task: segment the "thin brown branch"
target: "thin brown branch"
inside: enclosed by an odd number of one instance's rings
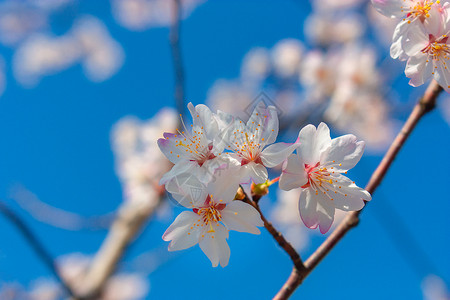
[[[305,269],[302,259],[298,253],[279,231],[275,229],[273,225],[266,219],[259,206],[258,203],[260,196],[253,196],[253,200],[250,200],[246,195],[243,201],[253,206],[259,213],[266,229],[273,237],[279,245],[290,257],[293,262],[296,269],[301,270]]]
[[[44,263],[59,282],[67,294],[73,297],[74,293],[70,286],[66,282],[64,278],[62,277],[54,260],[49,252],[43,244],[33,232],[27,224],[4,203],[0,201],[0,213],[4,215],[19,231],[26,240],[30,246]]]
[[[40,200],[35,194],[23,187],[19,186],[14,189],[12,197],[20,206],[24,210],[28,213],[35,219],[41,222],[49,225],[67,230],[77,231],[80,230],[104,230],[108,229],[114,219],[115,213],[113,212],[98,216],[93,216],[87,217],[52,206]]]
[[[414,108],[400,132],[395,139],[388,150],[380,163],[372,175],[366,187],[367,191],[373,194],[383,179],[395,158],[409,136],[421,118],[435,107],[436,100],[442,89],[434,79],[428,87],[423,96],[418,102]],[[295,290],[310,273],[345,235],[351,229],[359,223],[359,216],[361,211],[349,213],[342,222],[331,234],[305,262],[306,269],[298,270],[295,266],[288,279],[281,289],[273,299],[288,299]]]
[[[172,56],[175,78],[175,84],[174,97],[176,105],[177,111],[184,117],[185,105],[184,101],[185,99],[185,86],[183,63],[181,51],[180,40],[181,25],[182,9],[181,0],[173,0],[173,10],[172,23],[170,31],[169,38],[171,48]]]

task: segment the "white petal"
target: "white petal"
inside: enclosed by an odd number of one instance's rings
[[[411,78],[409,84],[415,87],[421,85],[432,76],[433,68],[433,64],[430,62],[427,54],[420,54],[409,58],[405,70],[405,75],[409,78]]]
[[[396,26],[396,27],[394,31],[392,43],[390,50],[390,53],[391,57],[395,59],[399,58],[401,60],[406,60],[408,56],[406,54],[404,51],[402,46],[405,40],[407,31],[410,27],[408,21],[410,21],[406,19],[402,21]]]
[[[388,17],[401,17],[405,15],[405,12],[403,12],[402,5],[403,5],[403,1],[399,0],[371,0],[372,3],[375,8],[382,14]]]
[[[198,105],[194,108],[193,104],[189,102],[188,107],[192,116],[193,122],[194,127],[197,127],[196,132],[198,128],[205,133],[207,139],[211,141],[218,135],[219,131],[219,127],[216,119],[214,115],[207,106],[202,104]]]
[[[184,173],[186,173],[195,172],[192,170],[200,168],[197,162],[193,162],[189,160],[183,160],[179,161],[174,165],[170,171],[164,174],[159,183],[160,185],[164,185],[175,177],[180,175]]]
[[[272,168],[282,163],[298,146],[298,144],[290,144],[280,142],[282,143],[278,143],[270,145],[263,150],[260,156],[263,163],[267,168]]]
[[[325,151],[323,153],[320,159],[322,165],[329,167],[333,167],[335,171],[340,172],[344,172],[354,167],[359,161],[364,151],[364,141],[357,141],[357,138],[353,134],[349,134],[333,139],[331,142],[331,146]]]
[[[283,166],[283,170],[280,176],[279,185],[280,189],[288,191],[293,189],[298,188],[304,185],[308,182],[307,174],[305,170],[304,163],[301,159],[297,154],[291,154],[288,158],[287,162]]]
[[[301,218],[305,225],[312,229],[316,229],[319,223],[319,218],[317,210],[318,203],[317,199],[313,199],[314,192],[307,188],[308,189],[303,189],[300,195],[299,202],[299,206],[298,206]]]
[[[371,201],[371,195],[365,190],[357,186],[348,178],[342,175],[339,175],[333,178],[333,184],[335,187],[329,193],[330,197],[333,198],[333,203],[336,208],[346,211],[358,211],[364,207],[364,201]]]
[[[266,167],[265,167],[261,164],[257,164],[253,162],[250,162],[241,167],[240,176],[240,183],[250,183],[252,180],[255,184],[259,184],[264,182],[268,179],[268,175]]]
[[[277,137],[279,128],[279,124],[277,111],[274,106],[267,106],[261,100],[256,106],[252,114],[247,123],[247,127],[253,134],[256,130],[256,128],[261,131],[260,136],[261,140],[261,144],[270,144],[274,143]]]
[[[188,173],[184,173],[180,175],[175,177],[166,184],[165,187],[166,189],[177,202],[182,205],[189,208],[202,206],[207,196],[206,186],[202,183],[194,176]]]
[[[199,227],[193,225],[199,216],[191,211],[185,211],[180,213],[173,223],[169,227],[166,231],[163,236],[163,240],[172,242],[169,245],[169,251],[173,251],[185,249],[193,246],[198,243],[199,239],[200,230],[198,229]]]
[[[233,230],[241,232],[246,232],[254,234],[260,234],[260,230],[255,226],[264,226],[259,213],[255,208],[248,204],[241,201],[235,200],[230,203],[223,209],[221,213],[224,225],[230,230]]]
[[[215,173],[212,181],[208,183],[207,188],[208,193],[214,196],[215,201],[223,200],[220,203],[227,203],[232,202],[234,198],[239,187],[239,168],[232,168],[224,169],[219,172]]]
[[[426,17],[423,22],[423,25],[428,33],[432,34],[436,37],[438,37],[445,33],[444,30],[444,18],[443,14],[444,10],[437,5],[432,5],[428,13],[430,17]]]
[[[210,260],[213,267],[217,267],[219,264],[224,267],[228,264],[230,256],[230,249],[226,241],[228,237],[228,230],[224,226],[219,224],[219,226],[215,226],[214,232],[204,232],[204,237],[200,240],[199,245],[202,250]]]
[[[321,152],[325,150],[329,146],[331,142],[330,132],[328,126],[324,123],[320,123],[317,129],[312,125],[308,125],[303,128],[300,132],[298,141],[300,144],[298,150],[299,154],[307,165],[314,165],[319,161]]]
[[[414,56],[421,53],[421,49],[422,50],[428,45],[429,41],[429,36],[425,31],[420,21],[416,21],[409,24],[409,28],[406,35],[406,38],[403,44],[403,48],[405,52],[408,56]]]
[[[164,138],[158,139],[158,145],[160,149],[163,153],[171,162],[175,164],[179,161],[184,159],[185,160],[190,158],[190,153],[186,153],[182,147],[180,147],[176,146],[179,141],[180,141],[179,136],[178,134],[167,133],[163,133]]]
[[[317,206],[317,211],[319,223],[319,228],[321,233],[323,234],[327,233],[331,226],[334,220],[335,209],[333,205],[330,205],[319,200],[319,202]]]
[[[435,66],[437,66],[437,68],[435,68],[435,72],[434,77],[439,84],[447,91],[449,90],[450,82],[450,71],[445,59],[441,58],[440,60],[434,62]]]

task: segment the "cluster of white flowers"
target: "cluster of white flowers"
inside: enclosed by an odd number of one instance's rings
[[[16,46],[34,34],[46,30],[49,26],[49,19],[51,15],[63,9],[75,1],[72,0],[39,0],[41,1],[31,0],[18,1],[12,0],[5,0],[0,3],[0,43],[9,46]]]
[[[116,169],[124,190],[124,197],[125,201],[144,207],[152,207],[158,203],[157,199],[161,196],[161,187],[157,184],[163,174],[170,170],[172,165],[159,150],[156,142],[162,131],[175,131],[178,120],[176,112],[170,109],[165,109],[157,113],[153,118],[143,122],[135,118],[129,117],[124,118],[115,124],[112,133],[111,140],[116,160]]]
[[[299,203],[300,215],[305,225],[311,228],[319,227],[322,233],[327,232],[333,222],[336,208],[346,211],[360,210],[371,197],[368,192],[358,187],[343,174],[355,166],[363,154],[364,142],[358,141],[354,135],[346,135],[332,140],[327,126],[322,122],[317,129],[312,124],[302,128],[295,143],[275,143],[279,129],[277,108],[258,102],[247,122],[221,111],[214,113],[205,105],[188,105],[193,121],[191,130],[185,129],[176,133],[164,133],[164,138],[158,140],[159,148],[175,166],[161,179],[161,184],[165,184],[166,189],[180,205],[190,209],[181,213],[163,235],[163,240],[170,241],[169,250],[179,250],[191,247],[198,243],[203,251],[211,261],[213,266],[227,266],[231,252],[226,241],[229,230],[259,234],[258,226],[264,225],[258,211],[250,205],[235,197],[239,187],[243,188],[246,194],[251,197],[252,185],[262,184],[269,185],[267,168],[273,168],[282,164],[283,171],[279,179],[280,188],[286,190],[301,188]]]
[[[173,23],[174,15],[174,8],[175,2],[164,0],[111,0],[111,5],[113,14],[119,24],[130,30],[135,30],[139,31],[154,27],[166,27]],[[182,7],[182,17],[185,18],[199,5],[206,0],[181,0],[180,3]]]
[[[450,5],[448,1],[444,0],[372,0],[372,3],[379,12],[386,16],[393,18],[398,18],[399,22],[395,30],[391,47],[391,57],[395,59],[407,60],[405,72],[406,76],[410,78],[410,85],[415,86],[419,86],[432,77],[448,92],[450,91],[450,72],[447,66],[447,61],[449,60],[450,44],[448,40],[448,36],[450,32]]]
[[[54,74],[70,67],[78,63],[81,64],[88,79],[97,82],[103,81],[109,78],[117,72],[123,64],[124,58],[124,53],[122,47],[109,34],[108,30],[101,21],[94,17],[90,16],[85,16],[78,19],[71,30],[64,35],[57,37],[45,34],[36,34],[27,39],[18,49],[15,53],[13,59],[13,69],[16,79],[25,86],[32,86],[38,83],[43,76]]]
[[[249,51],[242,62],[240,79],[232,82],[224,80],[218,80],[209,92],[208,102],[212,107],[236,114],[241,117],[245,109],[262,89],[283,111],[283,119],[289,123],[293,120],[305,118],[317,120],[324,120],[341,132],[351,131],[369,142],[368,146],[373,150],[383,149],[392,139],[395,131],[395,121],[391,118],[390,107],[383,97],[383,82],[374,49],[368,45],[363,47],[359,44],[347,44],[340,47],[332,48],[327,51],[317,49],[307,51],[305,46],[299,40],[293,39],[285,39],[277,43],[272,49],[256,48]],[[377,112],[367,116],[367,111]],[[282,123],[285,130],[288,125]],[[305,124],[294,124],[298,127]]]

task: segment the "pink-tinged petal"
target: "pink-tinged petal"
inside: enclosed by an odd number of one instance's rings
[[[404,5],[404,1],[400,0],[371,0],[372,3],[376,10],[382,14],[388,17],[395,18],[393,17],[397,17],[399,18],[404,16],[405,14],[402,7]]]
[[[309,188],[303,189],[300,195],[298,209],[299,207],[300,216],[304,224],[308,227],[312,229],[316,229],[319,223],[319,218],[317,210],[318,203],[317,199],[313,198],[314,191],[313,193]]]
[[[263,150],[260,156],[263,165],[269,168],[272,168],[280,164],[287,159],[287,157],[300,145],[296,144],[290,144],[280,142],[282,143],[278,143],[270,145]]]
[[[171,162],[175,164],[179,161],[184,159],[188,159],[190,157],[182,147],[176,146],[178,143],[180,139],[179,140],[179,135],[170,133],[164,133],[164,138],[158,139],[158,145],[160,149],[163,153]]]
[[[268,175],[266,167],[265,167],[261,164],[257,164],[254,162],[249,162],[249,163],[242,166],[240,172],[240,183],[243,184],[248,183],[252,181],[256,184],[259,184],[264,182],[268,179]]]
[[[320,159],[320,154],[330,145],[331,141],[330,132],[328,126],[323,122],[319,124],[317,129],[312,125],[307,125],[300,131],[298,140],[299,146],[297,151],[307,165],[315,165]]]
[[[320,200],[317,206],[317,211],[319,223],[319,228],[321,233],[324,234],[328,232],[331,227],[334,220],[335,208],[327,203],[323,203]]]
[[[415,87],[422,85],[426,81],[432,76],[433,66],[432,62],[430,62],[427,54],[419,54],[419,55],[409,58],[405,70],[405,75],[412,80],[410,80],[409,84]]]
[[[321,158],[320,157],[321,165],[328,167],[333,167],[333,170],[337,172],[344,172],[354,167],[358,163],[361,158],[364,151],[364,145],[365,145],[363,141],[357,141],[356,136],[349,134],[333,139],[331,142],[331,146],[327,150],[323,152]]]
[[[420,21],[416,21],[409,24],[409,28],[406,34],[403,45],[403,49],[408,56],[415,56],[422,53],[421,51],[426,48],[429,43],[429,35],[425,31],[424,27]]]
[[[261,219],[260,215],[256,209],[250,205],[241,201],[235,200],[228,204],[225,209],[221,212],[222,220],[226,227],[230,230],[234,230],[240,232],[246,232],[254,234],[260,234],[260,230],[256,226],[265,226]]]
[[[298,188],[308,183],[308,179],[304,163],[301,159],[297,154],[291,154],[288,159],[283,166],[283,170],[279,181],[279,185],[280,189],[288,191],[293,189]]]
[[[166,182],[165,188],[178,203],[188,208],[199,207],[203,205],[207,197],[206,186],[202,183],[194,176],[188,173],[184,173],[180,175],[175,177],[167,183]]]
[[[198,169],[199,167],[197,162],[193,162],[188,160],[183,160],[185,161],[180,161],[172,167],[172,169],[168,172],[164,174],[159,183],[160,185],[164,185],[175,177],[180,175],[184,173],[188,173],[193,171],[194,169]]]
[[[169,227],[163,235],[163,240],[167,241],[171,241],[168,248],[169,251],[174,251],[186,249],[193,246],[198,243],[199,239],[200,232],[199,227],[193,225],[198,218],[197,214],[190,211],[185,211],[180,213],[174,221]]]
[[[230,255],[230,249],[228,245],[226,240],[228,237],[228,230],[222,225],[214,226],[214,232],[203,232],[204,237],[200,239],[199,245],[202,250],[205,254],[210,260],[213,267],[217,267],[219,264],[223,267],[227,266],[229,261]]]

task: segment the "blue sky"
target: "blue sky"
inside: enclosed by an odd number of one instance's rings
[[[81,1],[75,13],[95,15],[103,20],[113,36],[123,46],[126,56],[125,64],[115,76],[103,83],[92,83],[83,76],[79,66],[45,78],[34,89],[25,89],[14,82],[9,68],[7,88],[0,101],[0,198],[9,202],[28,223],[54,256],[75,252],[95,253],[105,235],[105,231],[67,231],[49,226],[34,220],[11,201],[11,189],[18,184],[25,186],[42,200],[57,207],[84,215],[100,215],[113,211],[122,202],[122,189],[114,171],[114,159],[110,143],[110,131],[113,124],[125,115],[133,115],[143,119],[151,118],[163,105],[173,106],[173,75],[167,28],[155,28],[142,32],[132,32],[117,25],[111,15],[108,1]],[[450,199],[445,187],[450,178],[449,173],[450,128],[436,109],[424,118],[409,139],[362,217],[360,225],[343,240],[306,280],[294,295],[294,299],[422,299],[420,285],[424,275],[435,272],[449,283],[450,277],[449,235],[450,221]],[[311,7],[302,1],[237,1],[211,0],[200,6],[182,24],[182,50],[185,63],[187,100],[195,104],[204,103],[209,88],[219,78],[234,78],[239,75],[241,60],[250,49],[257,46],[271,47],[282,38],[303,38],[302,24]],[[261,236],[232,232],[230,236],[231,260],[226,268],[213,268],[198,246],[173,255],[162,252],[166,262],[149,276],[150,286],[149,299],[228,299],[233,298],[266,299],[274,295],[289,275],[292,265],[286,254],[280,250],[268,233],[263,230]],[[4,282],[16,281],[26,285],[36,278],[51,275],[12,225],[0,216],[0,279]],[[171,220],[161,223],[151,223],[128,253],[126,259],[151,250],[159,251],[168,245],[160,239]],[[366,183],[381,157],[367,155],[350,175],[362,186]],[[401,218],[433,265],[423,263],[424,257],[416,254],[407,235],[392,216],[391,207]],[[408,100],[413,90],[404,79],[399,81],[398,94]],[[307,254],[320,244],[324,237],[316,236]],[[54,31],[64,30],[64,22],[58,19]],[[7,62],[11,52],[8,48],[0,48]]]

